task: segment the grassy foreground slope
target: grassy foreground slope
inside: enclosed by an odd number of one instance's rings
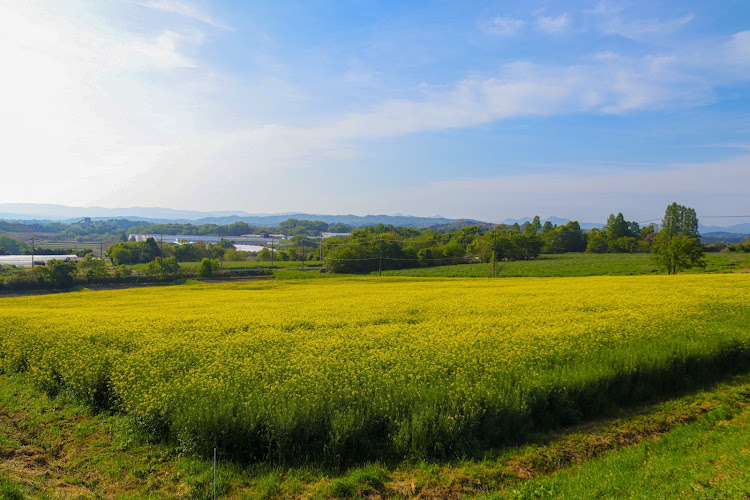
[[[666,498],[748,498],[750,494],[750,408],[749,403],[750,395],[745,387],[745,399],[723,403],[708,410],[704,416],[686,425],[678,426],[659,439],[646,439],[638,445],[625,448],[600,459],[578,463],[573,467],[553,475],[543,475],[531,480],[482,497],[488,499],[544,498],[555,499],[635,498],[639,499]]]
[[[747,459],[750,446],[750,376],[746,375],[691,395],[630,410],[616,419],[592,423],[558,434],[534,436],[533,444],[491,452],[478,459],[384,465],[372,464],[350,469],[284,468],[262,465],[243,467],[228,462],[220,454],[217,487],[220,498],[402,498],[445,499],[476,495],[503,498],[593,498],[612,497],[635,498],[746,498],[750,490]],[[149,442],[129,415],[96,414],[62,394],[52,399],[34,389],[22,376],[0,374],[0,498],[212,498],[212,461],[186,456],[166,444]]]
[[[517,441],[533,431],[553,428],[611,411],[616,407],[685,388],[727,371],[743,369],[750,358],[750,281],[746,275],[664,276],[483,280],[342,279],[165,287],[2,299],[0,311],[0,368],[7,373],[21,372],[49,394],[68,392],[95,408],[127,412],[147,433],[190,452],[207,453],[216,445],[225,456],[245,461],[340,464],[375,459],[388,460],[454,457]]]

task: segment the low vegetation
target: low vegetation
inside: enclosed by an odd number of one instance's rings
[[[746,450],[750,444],[750,378],[746,375],[670,400],[621,410],[616,418],[593,422],[558,433],[530,435],[530,444],[490,451],[480,456],[444,461],[387,464],[373,463],[351,468],[283,467],[264,465],[240,466],[219,455],[217,491],[220,498],[402,498],[445,499],[476,496],[494,498],[595,498],[636,495],[643,498],[690,497],[744,498],[750,493]],[[186,456],[170,445],[150,441],[129,415],[92,412],[63,392],[52,398],[31,387],[26,376],[0,374],[0,499],[51,498],[212,498],[212,461]]]

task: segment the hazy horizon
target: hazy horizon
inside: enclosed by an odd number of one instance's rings
[[[522,217],[497,217],[490,219],[483,219],[469,216],[452,218],[439,214],[423,215],[398,213],[366,213],[360,214],[342,213],[280,212],[248,213],[239,210],[211,211],[182,210],[165,207],[123,207],[109,208],[94,206],[82,207],[48,204],[16,204],[0,203],[0,220],[64,220],[82,217],[105,218],[120,218],[179,221],[178,220],[194,221],[227,217],[237,217],[246,219],[300,216],[329,218],[366,217],[441,218],[457,220],[475,220],[487,223],[501,223],[522,222],[526,220],[532,220],[534,216],[539,215],[542,221],[549,220],[558,225],[570,220],[576,220],[586,228],[604,225],[607,220],[586,220],[572,219],[562,214],[529,214]],[[700,220],[700,226],[714,230],[724,228],[728,229],[735,227],[731,232],[750,233],[750,223],[746,222],[750,217],[730,218],[718,218],[710,217]],[[633,221],[645,226],[652,222],[659,223],[662,217],[647,220]]]

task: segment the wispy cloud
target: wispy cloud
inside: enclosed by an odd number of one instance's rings
[[[490,34],[499,36],[508,37],[516,35],[526,24],[524,20],[508,17],[497,16],[482,25],[484,31]]]
[[[354,58],[349,61],[349,68],[343,75],[343,80],[348,84],[355,86],[375,88],[379,86],[376,75],[358,58]]]
[[[742,65],[746,66],[750,60],[750,31],[743,31],[733,35],[730,40],[726,43],[725,47],[727,55],[731,59],[740,63],[745,63]]]
[[[555,35],[563,33],[569,28],[570,22],[569,16],[565,13],[557,17],[543,16],[538,18],[536,22],[538,29],[546,33]]]
[[[587,12],[599,18],[599,29],[603,34],[619,36],[636,41],[651,41],[668,37],[684,27],[694,19],[694,15],[690,13],[670,19],[647,19],[627,16],[623,5],[601,2],[594,8]]]
[[[217,20],[193,4],[184,1],[174,0],[144,0],[135,2],[139,5],[152,9],[181,16],[185,18],[200,22],[220,29],[230,29],[227,25]]]
[[[715,143],[713,144],[700,144],[688,146],[683,146],[686,148],[717,149],[729,149],[750,150],[750,143]]]
[[[609,54],[592,59],[589,63],[565,66],[547,66],[526,62],[507,63],[498,74],[482,79],[464,79],[448,91],[426,91],[420,100],[389,100],[375,107],[371,111],[351,114],[336,122],[321,129],[328,135],[347,138],[394,136],[428,130],[472,127],[499,120],[522,116],[549,116],[568,113],[588,112],[614,114],[686,104],[691,105],[708,102],[713,98],[712,82],[703,80],[681,66],[681,61],[675,56],[633,58],[614,54]]]

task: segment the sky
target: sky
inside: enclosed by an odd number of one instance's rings
[[[249,213],[406,214],[496,221],[538,214],[598,223],[617,211],[636,222],[660,218],[672,201],[695,208],[699,216],[750,215],[750,1],[592,1],[299,1],[249,2],[242,0],[0,0],[0,144],[0,202],[116,207],[155,206],[194,210],[241,210]],[[706,223],[750,221],[717,219]]]

